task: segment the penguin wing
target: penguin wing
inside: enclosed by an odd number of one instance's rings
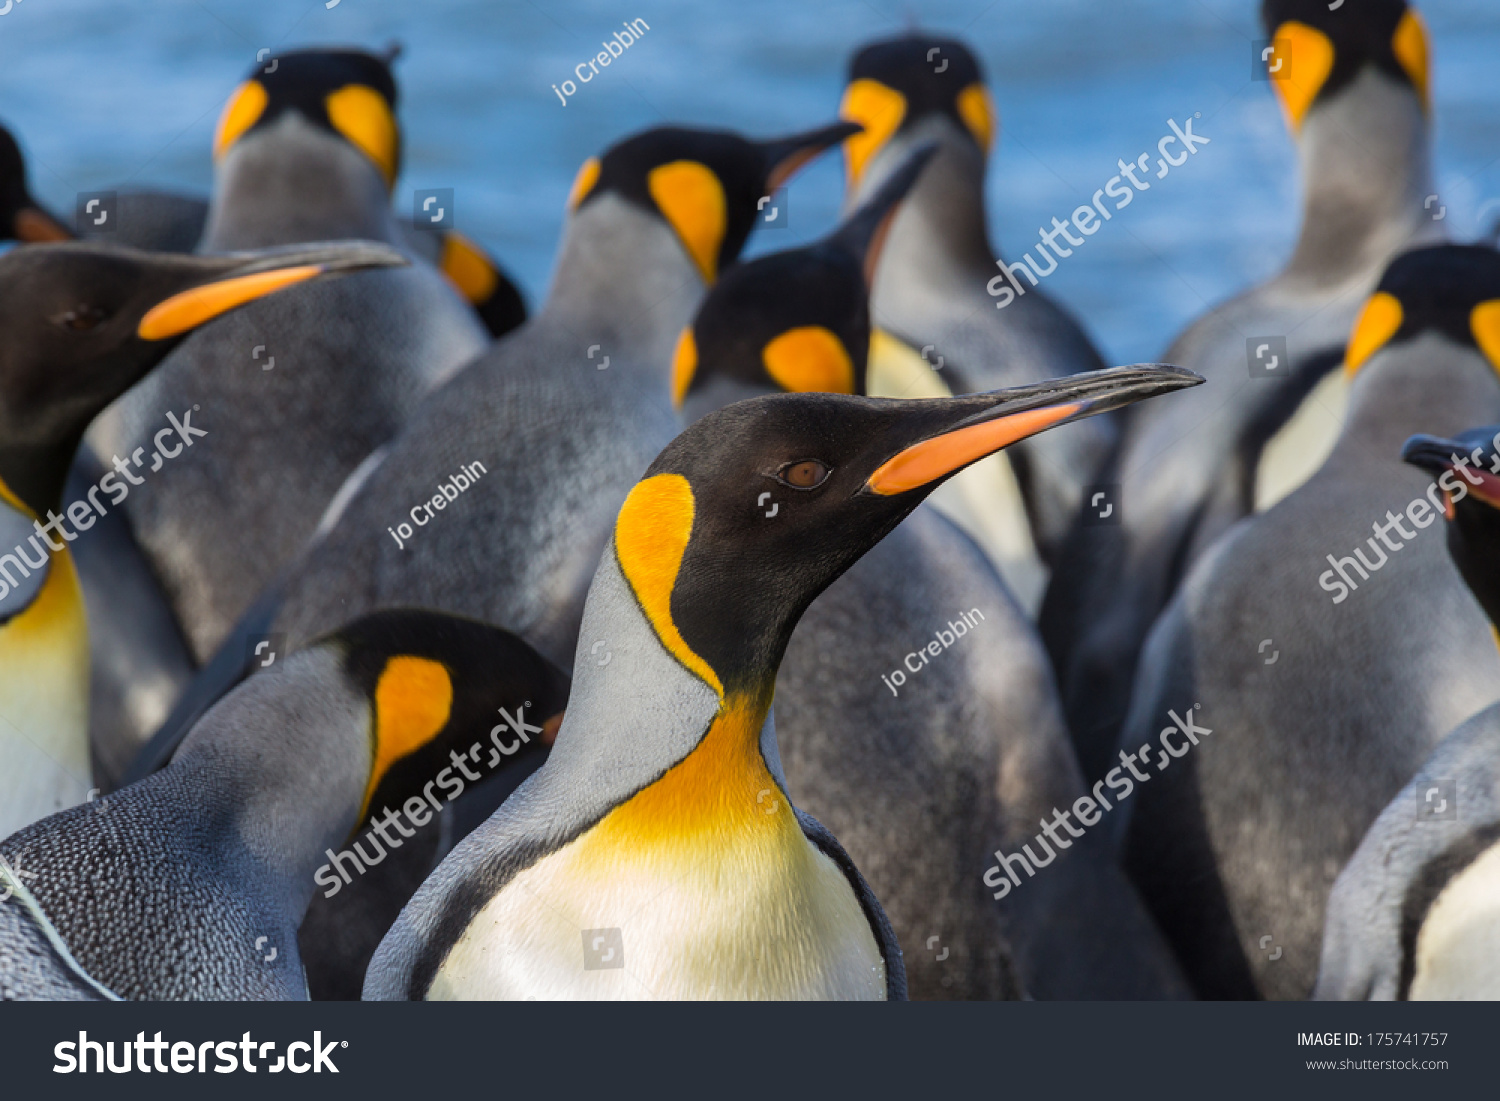
[[[108,999],[54,944],[39,923],[13,899],[10,904],[0,906],[0,976],[0,1001],[104,1001]]]
[[[907,1000],[907,987],[903,954],[893,929],[879,901],[840,843],[820,822],[802,810],[794,808],[799,823],[805,836],[837,865],[848,880],[870,925],[885,963],[888,1000]]]
[[[36,535],[32,520],[24,513],[0,498],[0,627],[32,605],[44,586],[50,570],[50,557],[44,554],[41,567],[31,567],[23,547]]]

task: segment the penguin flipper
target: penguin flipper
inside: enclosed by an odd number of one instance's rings
[[[870,925],[886,967],[887,1000],[902,1001],[908,997],[903,954],[893,929],[879,901],[840,843],[820,822],[802,810],[794,808],[798,822],[808,840],[836,864],[848,880]]]
[[[91,750],[97,782],[106,792],[118,788],[130,764],[194,676],[195,665],[168,596],[122,510],[109,509],[72,543],[72,554],[84,594],[91,660],[89,726]],[[75,458],[64,493],[66,501],[85,501],[107,470],[85,443]]]
[[[208,663],[203,666],[177,699],[168,717],[132,761],[121,784],[128,784],[141,780],[168,764],[181,742],[206,712],[252,672],[251,655],[245,640],[266,635],[274,623],[282,602],[282,585],[274,582],[251,606],[228,634]]]

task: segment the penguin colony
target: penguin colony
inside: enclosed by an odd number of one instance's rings
[[[983,184],[999,121],[976,56],[959,40],[913,31],[856,49],[836,116],[781,137],[667,126],[616,137],[577,171],[547,296],[534,312],[484,248],[456,234],[415,233],[390,211],[403,148],[393,51],[299,49],[257,67],[227,100],[214,139],[210,197],[123,192],[120,240],[86,243],[29,191],[21,144],[1,128],[0,379],[0,997],[7,999],[1492,998],[1500,985],[1500,252],[1447,240],[1429,214],[1428,37],[1405,0],[1265,0],[1262,13],[1305,186],[1301,236],[1283,272],[1196,319],[1157,363],[1107,368],[1081,326],[1036,281],[997,305]],[[808,246],[739,261],[764,198],[833,149],[843,149],[848,196],[842,221]],[[1285,333],[1286,380],[1246,379],[1246,335]],[[232,367],[255,344],[298,348],[295,372]],[[1091,523],[1089,489],[1118,485],[1119,524]]]

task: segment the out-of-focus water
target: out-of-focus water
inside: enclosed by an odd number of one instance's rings
[[[1117,172],[1116,162],[1153,148],[1171,118],[1200,114],[1193,128],[1212,142],[1103,226],[1045,284],[1083,320],[1110,360],[1124,362],[1156,357],[1181,325],[1209,304],[1275,271],[1289,251],[1299,216],[1294,155],[1268,84],[1251,79],[1252,40],[1262,35],[1251,0],[927,0],[896,5],[883,0],[629,0],[405,0],[260,0],[253,4],[213,0],[14,0],[0,22],[0,117],[16,130],[32,161],[33,191],[66,217],[78,191],[152,184],[207,191],[212,130],[224,98],[254,65],[258,50],[309,44],[405,45],[398,67],[407,155],[395,202],[409,211],[414,188],[454,187],[458,226],[497,251],[536,303],[547,287],[566,192],[581,160],[632,130],[670,120],[773,134],[832,119],[853,48],[912,24],[962,36],[983,58],[1003,129],[988,187],[992,236],[1004,251],[1019,254],[1053,215],[1065,218]],[[1493,0],[1432,0],[1421,7],[1433,36],[1437,177],[1449,230],[1465,240],[1500,213],[1500,10]],[[837,218],[842,164],[832,155],[793,183],[789,229],[753,236],[752,255],[816,237]],[[639,18],[651,28],[630,50],[562,106],[553,90],[623,22]]]

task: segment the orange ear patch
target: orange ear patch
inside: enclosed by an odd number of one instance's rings
[[[1272,40],[1273,53],[1267,62],[1271,83],[1288,117],[1288,125],[1294,132],[1298,130],[1307,112],[1332,70],[1335,51],[1332,41],[1322,32],[1299,21],[1288,21],[1277,28]]]
[[[396,762],[422,748],[444,729],[451,713],[453,689],[448,671],[440,662],[405,655],[389,658],[375,689],[375,745],[374,759],[361,813],[362,818],[380,782]]]
[[[574,210],[593,189],[601,173],[601,161],[596,157],[588,157],[581,166],[570,188],[566,204],[568,210]]]
[[[851,83],[845,91],[839,110],[840,118],[863,125],[863,130],[847,138],[844,143],[848,184],[852,187],[858,180],[870,159],[897,131],[906,112],[906,99],[901,93],[873,79],[863,78]]]
[[[1500,372],[1500,299],[1491,299],[1475,306],[1470,315],[1470,327],[1479,348],[1496,370]]]
[[[249,80],[240,85],[231,96],[218,122],[213,143],[213,160],[219,160],[230,146],[258,121],[270,100],[266,89],[257,80]]]
[[[1421,18],[1414,9],[1408,8],[1399,22],[1391,43],[1394,54],[1411,81],[1419,96],[1425,109],[1429,107],[1429,39]]]
[[[1377,292],[1368,300],[1355,324],[1345,354],[1345,372],[1350,377],[1374,354],[1389,341],[1400,328],[1404,316],[1400,301],[1388,292]]]
[[[983,152],[988,153],[993,142],[995,129],[995,112],[989,92],[981,82],[975,82],[962,90],[957,97],[957,111]]]
[[[675,348],[672,365],[672,391],[674,407],[680,409],[695,376],[698,364],[698,354],[692,326],[688,326],[682,332]]]
[[[659,209],[680,238],[706,283],[712,283],[717,274],[719,252],[724,239],[727,223],[727,204],[722,185],[711,169],[697,161],[681,160],[654,167],[648,174],[648,190]]]
[[[498,273],[484,252],[456,231],[445,234],[439,267],[470,304],[477,305],[486,301],[494,291],[499,281]]]
[[[794,328],[782,333],[766,344],[762,351],[762,359],[768,374],[784,390],[791,392],[822,392],[854,394],[855,370],[850,356],[837,336],[825,327],[813,325]]]
[[[375,162],[381,171],[389,188],[395,183],[399,148],[399,133],[396,122],[384,97],[368,86],[350,84],[328,95],[325,101],[325,109],[334,128]]]

